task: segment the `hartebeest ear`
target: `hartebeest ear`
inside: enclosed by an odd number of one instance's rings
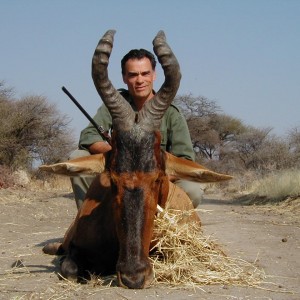
[[[225,181],[233,178],[232,176],[220,173],[215,172],[208,169],[201,165],[191,161],[177,157],[169,153],[165,152],[166,156],[166,172],[168,175],[192,181],[205,183]]]
[[[45,171],[52,173],[70,176],[77,176],[80,174],[93,175],[101,173],[104,169],[105,159],[103,154],[98,154],[82,157],[64,162],[50,165],[43,165],[39,167],[40,170]]]
[[[185,159],[179,158],[169,153],[165,152],[166,164],[166,171],[167,175],[192,181],[205,183],[214,182],[218,182],[228,180],[233,178],[232,176],[211,171],[203,166],[194,162]],[[80,174],[93,175],[98,174],[104,171],[105,162],[105,158],[103,154],[98,154],[79,158],[60,163],[49,165],[43,165],[39,167],[40,170],[45,171],[52,173],[70,176],[77,176]]]

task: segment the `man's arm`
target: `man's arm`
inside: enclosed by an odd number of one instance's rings
[[[193,149],[192,143],[187,123],[183,115],[179,112],[178,108],[172,105],[170,108],[170,113],[167,120],[168,134],[168,143],[170,146],[170,152],[175,156],[187,159],[194,161],[195,159],[195,153]]]
[[[105,141],[103,139],[94,126],[90,122],[89,125],[84,129],[81,132],[79,143],[79,149],[87,150],[92,154],[104,153],[110,150],[111,146]],[[109,114],[108,110],[104,104],[98,110],[96,114],[93,119],[97,124],[102,126],[107,132],[111,129],[112,125],[111,115]]]

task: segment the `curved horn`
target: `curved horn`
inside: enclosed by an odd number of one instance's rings
[[[164,72],[165,77],[165,81],[160,89],[151,101],[146,102],[143,108],[140,112],[139,118],[143,124],[143,127],[147,130],[155,129],[159,129],[162,117],[169,106],[173,100],[176,94],[179,87],[181,77],[180,68],[179,64],[174,54],[169,46],[166,41],[166,37],[163,31],[159,31],[153,41],[153,48],[158,60],[162,67]]]
[[[116,31],[114,30],[108,30],[103,36],[100,40],[95,50],[92,62],[92,77],[96,88],[100,96],[104,103],[107,107],[112,117],[113,124],[115,129],[120,129],[127,130],[131,128],[134,122],[135,114],[130,105],[120,94],[114,87],[108,77],[108,73],[107,68],[109,63],[109,59],[113,46],[114,35]]]

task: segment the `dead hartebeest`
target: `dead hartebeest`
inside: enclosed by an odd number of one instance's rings
[[[173,208],[192,209],[192,205],[188,198],[183,198],[181,204],[167,200],[170,187],[174,188],[173,184],[169,182],[168,175],[174,175],[178,177],[201,182],[211,182],[231,179],[228,175],[215,173],[193,162],[178,158],[160,149],[160,122],[165,112],[172,101],[178,89],[181,76],[178,62],[167,42],[164,34],[161,30],[153,40],[154,51],[164,71],[165,81],[160,89],[151,100],[146,102],[138,113],[134,112],[130,105],[111,84],[108,77],[107,68],[113,45],[114,30],[109,30],[102,37],[94,53],[92,64],[92,76],[97,90],[101,98],[110,111],[114,129],[112,135],[112,150],[104,155],[96,155],[40,168],[49,171],[73,175],[82,172],[98,173],[87,193],[86,198],[73,223],[66,234],[63,243],[57,248],[51,244],[45,245],[44,252],[54,254],[64,251],[67,255],[61,266],[61,273],[63,277],[76,279],[80,277],[85,277],[87,272],[102,274],[117,272],[118,281],[119,285],[131,288],[143,288],[148,286],[153,279],[153,269],[148,257],[150,245],[153,235],[154,220],[158,205],[164,208],[168,205]],[[197,214],[193,215],[194,220],[199,221]]]

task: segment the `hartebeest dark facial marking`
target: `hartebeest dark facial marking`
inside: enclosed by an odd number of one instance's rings
[[[163,157],[160,148],[160,136],[159,132],[146,132],[141,129],[138,124],[135,124],[130,132],[125,132],[119,131],[114,135],[113,142],[114,140],[113,149],[118,149],[111,152],[111,163],[108,167],[110,171],[112,183],[112,190],[114,201],[114,210],[118,237],[120,246],[118,262],[116,268],[120,285],[122,285],[133,288],[141,288],[148,284],[153,278],[153,272],[148,257],[153,227],[154,217],[158,202],[165,202],[167,193],[164,194],[164,199],[160,199],[159,193],[161,189],[160,186],[163,182],[167,182]]]
[[[157,167],[157,160],[155,156],[155,152],[154,145],[156,137],[154,133],[143,132],[138,125],[134,125],[131,131],[119,131],[115,138],[115,143],[113,146],[116,148],[115,155],[116,156],[111,165],[115,172],[121,173],[124,172],[134,172],[132,171],[150,172],[161,166],[159,164]]]

